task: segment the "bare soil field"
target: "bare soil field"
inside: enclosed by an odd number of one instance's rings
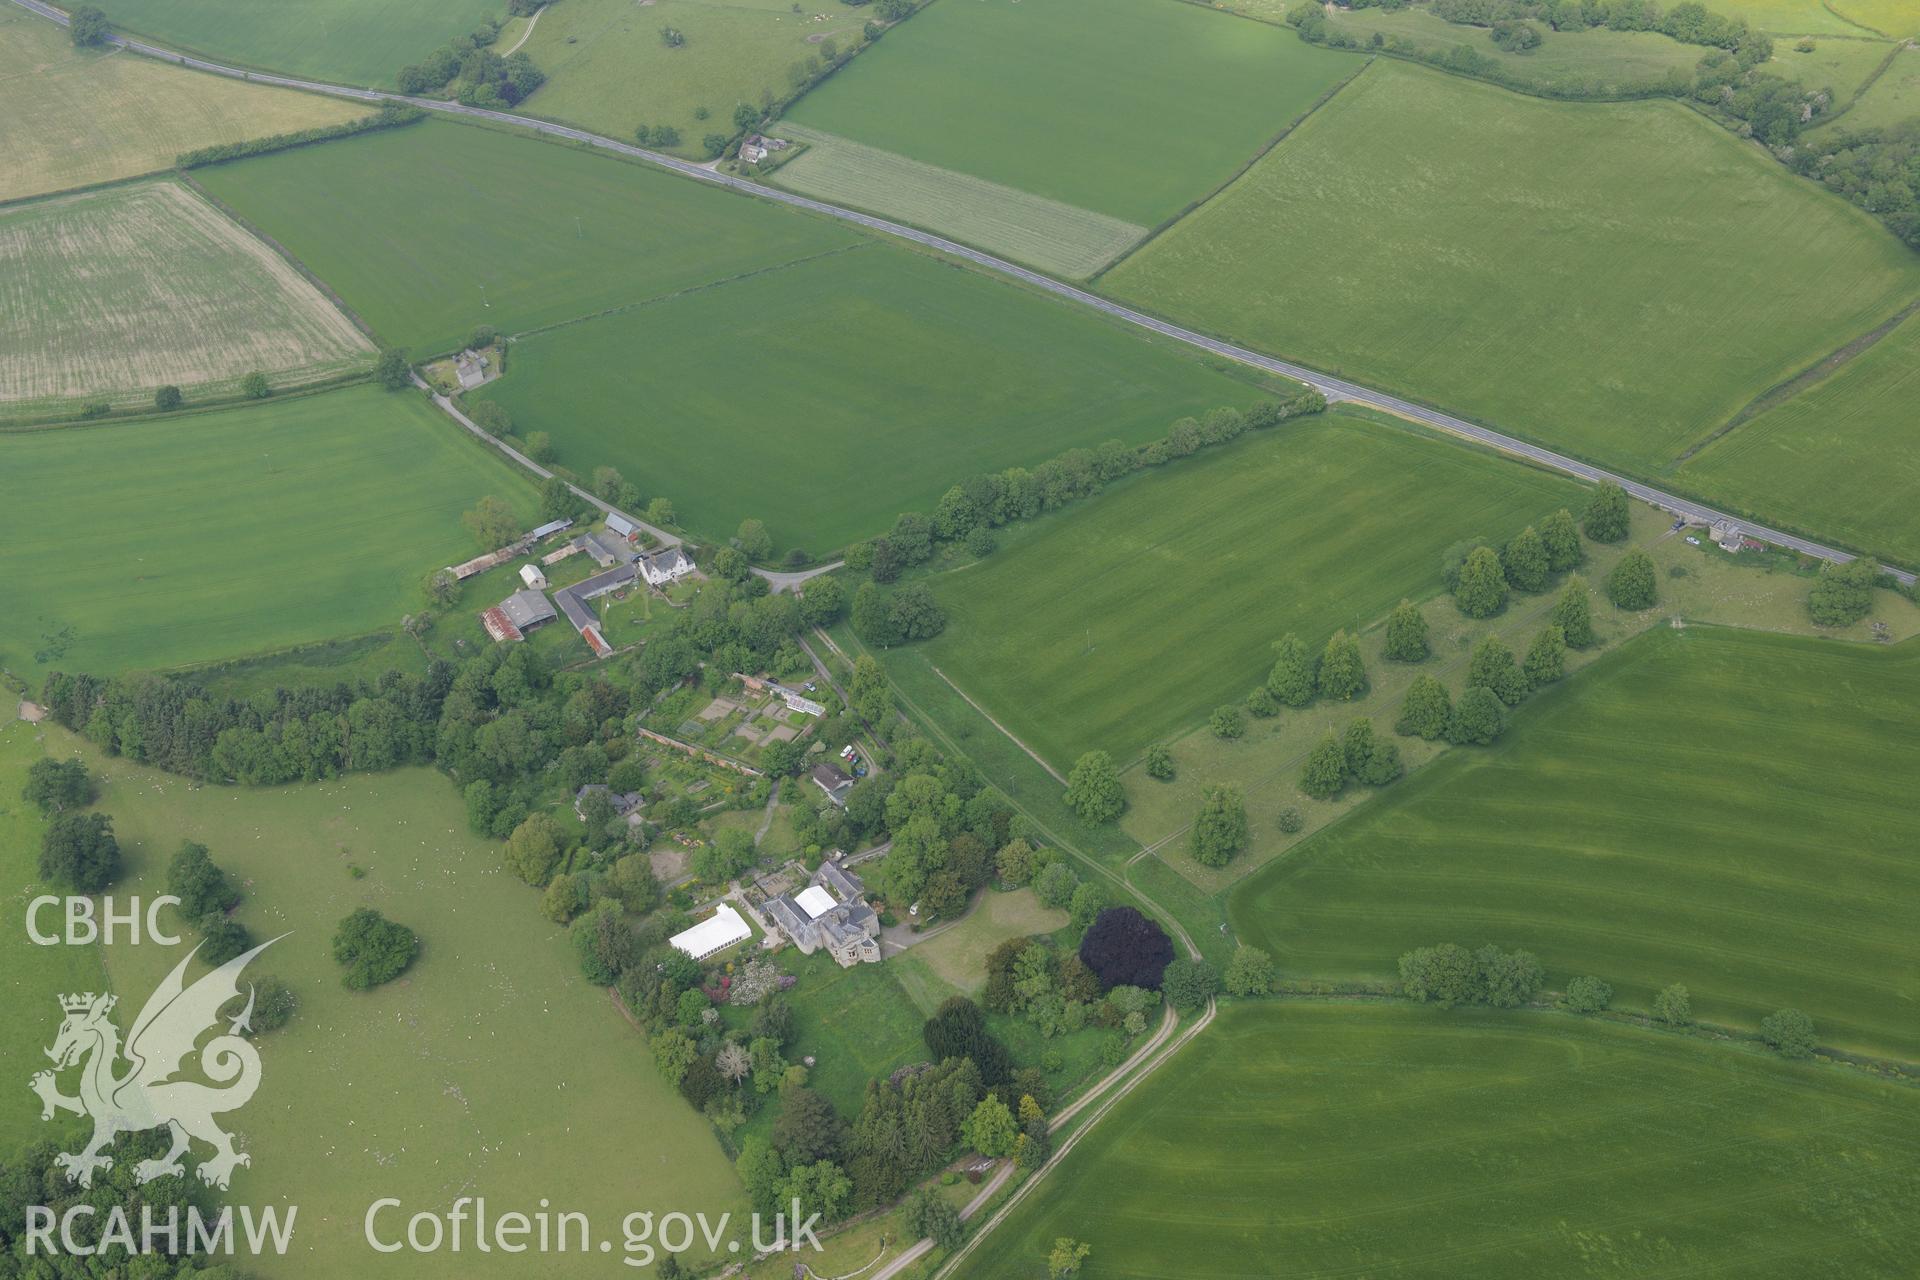
[[[0,404],[17,417],[76,400],[129,401],[168,383],[181,387],[189,399],[223,390],[252,370],[264,371],[276,388],[347,370],[365,359],[372,346],[340,311],[284,260],[185,186],[162,181],[21,205],[0,215]]]

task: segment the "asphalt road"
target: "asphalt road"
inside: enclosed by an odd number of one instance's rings
[[[937,250],[1173,340],[1313,387],[1329,399],[1376,407],[1440,431],[1591,482],[1614,481],[1638,499],[1698,524],[1730,519],[1759,540],[1839,563],[1855,558],[1850,552],[1747,520],[1440,411],[1324,373],[1247,349],[1153,317],[1024,267],[918,229],[713,170],[703,166],[569,126],[535,118],[454,103],[244,70],[180,53],[117,33],[109,41],[159,60],[243,80],[371,102],[400,102],[445,114],[469,116],[536,131],[650,163],[697,180],[831,217]],[[41,0],[13,0],[22,7],[65,26],[67,14]],[[1914,573],[1892,570],[1903,583],[1913,584]]]

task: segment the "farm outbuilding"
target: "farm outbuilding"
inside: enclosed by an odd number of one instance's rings
[[[521,566],[520,576],[526,587],[537,590],[543,589],[548,585],[546,577],[537,566],[530,564]]]
[[[530,588],[511,595],[498,606],[508,621],[523,633],[552,620],[558,616],[552,604],[542,592]]]

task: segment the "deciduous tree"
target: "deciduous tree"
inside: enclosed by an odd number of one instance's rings
[[[1545,588],[1551,572],[1551,560],[1542,536],[1531,526],[1527,526],[1509,542],[1501,558],[1508,582],[1514,589],[1529,592],[1538,592]]]
[[[1085,823],[1095,825],[1115,819],[1125,806],[1125,793],[1116,768],[1109,753],[1100,749],[1081,754],[1070,772],[1064,800]]]
[[[1578,576],[1570,578],[1550,613],[1550,621],[1561,628],[1565,642],[1570,648],[1583,649],[1596,642],[1591,620],[1590,589]]]
[[[1433,741],[1444,737],[1452,712],[1451,698],[1445,686],[1435,677],[1422,674],[1410,685],[1394,728],[1397,733]]]
[[[1617,608],[1629,611],[1638,611],[1650,608],[1657,602],[1657,581],[1652,560],[1644,550],[1636,547],[1630,550],[1609,574],[1605,584],[1608,595]]]
[[[1523,673],[1530,688],[1539,688],[1558,680],[1564,675],[1567,646],[1561,628],[1550,623],[1535,636],[1528,649],[1523,666]]]
[[[1555,573],[1565,572],[1578,566],[1584,558],[1577,525],[1569,511],[1562,507],[1542,523],[1539,532],[1548,557],[1549,569]]]
[[[1288,633],[1274,644],[1275,661],[1267,680],[1267,687],[1281,703],[1297,708],[1306,706],[1314,696],[1318,681],[1317,665],[1309,649],[1295,634]]]
[[[1524,699],[1528,690],[1526,678],[1520,669],[1512,652],[1497,636],[1489,635],[1472,651],[1466,684],[1470,688],[1490,688],[1507,706],[1514,706]]]

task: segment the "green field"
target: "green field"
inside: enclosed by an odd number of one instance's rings
[[[1850,21],[1893,38],[1904,38],[1920,34],[1920,5],[1916,5],[1913,0],[1833,0],[1832,9]],[[1745,0],[1747,4],[1756,0]]]
[[[1920,938],[1912,927],[1912,903],[1920,888],[1920,816],[1897,783],[1920,769],[1920,730],[1910,710],[1920,696],[1920,646],[1889,649],[1692,626],[1651,632],[1530,705],[1495,749],[1451,753],[1235,889],[1229,910],[1238,935],[1272,951],[1288,975],[1333,979],[1390,979],[1402,951],[1440,941],[1525,947],[1539,955],[1554,985],[1588,972],[1614,985],[1617,1004],[1643,1010],[1666,983],[1685,983],[1701,1020],[1747,1028],[1783,1005],[1808,1011],[1826,1045],[1920,1059]]]
[[[1580,490],[1571,482],[1429,438],[1336,415],[1284,424],[1269,434],[1175,463],[1054,518],[978,566],[941,576],[932,583],[950,618],[944,634],[925,644],[928,659],[1062,772],[1083,751],[1100,747],[1124,762],[1153,740],[1192,723],[1223,702],[1238,701],[1268,673],[1271,643],[1290,630],[1318,645],[1335,630],[1370,623],[1406,594],[1427,594],[1436,584],[1440,555],[1451,543],[1476,535],[1498,542],[1561,505],[1578,504]]]
[[[1920,290],[1920,260],[1869,219],[1677,103],[1578,104],[1538,100],[1387,59],[1374,64],[1227,192],[1121,263],[1103,280],[1109,293],[1242,342],[1411,394],[1585,456],[1659,470],[1758,395],[1889,317]]]
[[[802,125],[1127,221],[1151,226],[1173,216],[1229,178],[1275,136],[1358,65],[1357,58],[1306,45],[1288,30],[1159,0],[944,0],[922,11],[794,106],[788,114]]]
[[[1721,501],[1778,513],[1835,539],[1910,564],[1920,563],[1920,512],[1913,499],[1920,490],[1920,422],[1914,414],[1915,395],[1920,395],[1920,315],[1909,318],[1829,379],[1734,429],[1687,462],[1678,473],[1689,487]]]
[[[831,135],[789,123],[779,129],[783,136],[809,144],[806,152],[777,170],[777,184],[817,198],[938,230],[950,237],[1064,277],[1081,279],[1094,274],[1147,234],[1147,228]]]
[[[544,11],[523,49],[550,79],[523,104],[533,114],[572,121],[613,137],[630,139],[637,124],[672,126],[682,135],[678,154],[705,158],[702,141],[706,134],[733,134],[732,110],[740,102],[760,103],[765,93],[779,99],[790,92],[789,67],[819,53],[820,42],[831,39],[842,53],[859,43],[866,13],[840,5],[814,5],[801,14],[793,11],[790,0],[655,0],[642,8],[630,0],[565,0]],[[659,32],[670,25],[686,38],[678,47],[667,46]],[[694,113],[706,107],[705,121]]]
[[[1539,1277],[1715,1276],[1800,1280],[1812,1276],[1890,1279],[1912,1275],[1913,1196],[1920,1193],[1920,1096],[1902,1086],[1766,1058],[1748,1051],[1555,1015],[1506,1015],[1397,1006],[1293,1005],[1233,1008],[1099,1124],[1005,1224],[986,1238],[956,1274],[969,1280],[1025,1280],[1046,1275],[1045,1254],[1060,1235],[1092,1242],[1084,1280],[1155,1276],[1535,1280]]]
[[[270,1277],[525,1275],[525,1259],[485,1259],[472,1252],[378,1256],[364,1242],[360,1221],[374,1198],[394,1195],[415,1209],[445,1210],[456,1195],[485,1195],[495,1212],[537,1209],[540,1200],[592,1214],[597,1232],[617,1240],[620,1216],[639,1208],[721,1211],[741,1208],[738,1185],[708,1126],[660,1078],[639,1035],[581,975],[563,932],[540,918],[536,894],[501,871],[499,844],[469,836],[457,788],[433,771],[408,770],[323,784],[258,790],[187,787],[177,777],[88,753],[87,760],[108,777],[99,808],[110,813],[129,868],[114,893],[155,894],[167,860],[182,839],[201,840],[244,890],[236,916],[258,940],[287,933],[257,964],[295,987],[301,1006],[292,1024],[262,1041],[263,1084],[234,1127],[254,1163],[234,1177],[234,1203],[300,1205],[295,1250],[247,1267]],[[340,917],[364,904],[418,930],[422,955],[402,979],[365,995],[345,991],[327,943]],[[181,954],[170,947],[120,944],[107,949],[106,966],[128,1017]],[[575,1274],[584,1263],[555,1255],[541,1274]],[[51,989],[44,990],[47,1017],[31,1019],[43,1036],[55,1026]],[[53,746],[67,751],[78,739],[53,729]],[[10,796],[20,785],[14,775],[0,780]]]
[[[202,171],[204,185],[289,249],[384,337],[421,355],[454,348],[475,325],[488,324],[507,334],[545,326],[756,271],[857,242],[857,234],[803,214],[711,189],[656,169],[482,128],[433,122]]]
[[[514,343],[507,376],[484,391],[510,409],[518,431],[549,430],[563,464],[583,474],[610,463],[651,493],[671,497],[686,528],[724,539],[748,516],[765,520],[778,546],[824,552],[884,531],[903,510],[930,510],[945,489],[979,471],[1033,463],[1114,437],[1137,443],[1164,435],[1175,418],[1223,404],[1247,405],[1260,397],[1253,385],[1211,370],[1187,354],[1057,302],[893,246],[869,245],[727,282]]]
[[[1830,128],[1848,131],[1889,126],[1920,117],[1920,49],[1906,47],[1899,52],[1884,72],[1865,93],[1859,96],[1848,111],[1833,122]]]
[[[1712,11],[1744,19],[1753,27],[1778,35],[1829,34],[1861,34],[1867,18],[1858,15],[1849,21],[1848,12],[1873,10],[1880,0],[1835,0],[1830,4],[1817,0],[1715,0]],[[1890,0],[1895,7],[1910,7],[1913,0]]]
[[[391,0],[278,0],[270,5],[243,0],[105,0],[101,5],[112,22],[135,32],[212,57],[284,73],[362,86],[389,87],[401,66],[421,60],[449,39],[472,32],[485,19],[505,16],[504,0],[437,0],[433,3],[396,3]]]
[[[58,995],[104,989],[105,978],[98,949],[90,946],[38,946],[31,941],[24,926],[26,903],[46,890],[38,881],[36,864],[45,818],[21,797],[27,769],[47,752],[37,727],[14,719],[11,697],[0,712],[0,872],[9,888],[9,926],[0,936],[0,1038],[0,1064],[23,1081],[43,1062],[42,1051],[51,1044],[60,1018]],[[44,1137],[48,1127],[38,1120],[38,1109],[29,1104],[0,1108],[0,1163],[7,1163],[22,1144]],[[57,907],[42,917],[41,928],[57,930]]]
[[[279,256],[178,182],[158,181],[38,201],[0,211],[0,413],[17,417],[56,413],[79,400],[151,404],[155,387],[173,383],[193,398],[235,393],[239,378],[258,369],[283,387],[371,366],[371,344],[325,297]]]
[[[172,165],[177,154],[191,149],[349,121],[366,113],[363,105],[315,95],[274,89],[208,74],[197,74],[117,50],[75,49],[61,27],[10,4],[0,15],[0,151],[8,160],[0,170],[0,201],[149,173]]]
[[[422,608],[425,573],[478,552],[458,517],[483,494],[501,495],[531,520],[535,505],[530,482],[444,420],[420,398],[361,386],[250,407],[148,422],[0,436],[0,576],[19,596],[10,624],[0,631],[0,664],[32,680],[52,669],[109,672],[163,668],[369,631]]]
[[[1833,95],[1831,111],[1844,112],[1840,119],[1851,120],[1851,107],[1860,100],[1859,91],[1896,49],[1894,45],[1867,37],[1818,39],[1813,50],[1801,52],[1793,42],[1781,41],[1776,44],[1776,54],[1765,70],[1800,83],[1812,91],[1831,90]]]

